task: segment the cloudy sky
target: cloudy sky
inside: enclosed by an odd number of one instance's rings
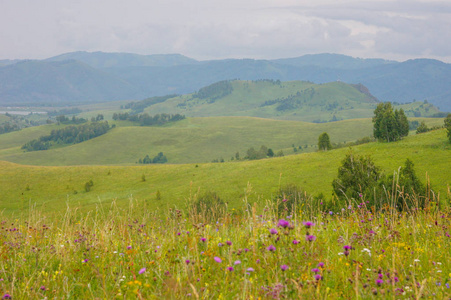
[[[451,1],[415,0],[242,0],[33,0],[0,0],[0,59],[13,59],[20,58],[41,59],[67,52],[78,51],[126,52],[146,54],[179,53],[199,60],[231,58],[248,58],[265,59],[291,57],[317,53],[337,53],[366,58],[376,57],[403,61],[407,59],[421,57],[434,58],[451,63]]]

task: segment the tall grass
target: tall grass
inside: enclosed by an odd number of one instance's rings
[[[32,206],[23,217],[1,216],[0,251],[0,292],[15,299],[39,299],[46,298],[69,299],[134,299],[285,299],[304,298],[309,299],[410,298],[419,299],[423,297],[442,299],[451,297],[451,261],[449,256],[451,216],[449,206],[442,209],[430,202],[423,210],[419,207],[402,213],[388,205],[386,211],[376,212],[366,207],[364,199],[352,199],[337,206],[338,210],[330,213],[321,209],[306,209],[314,206],[312,198],[303,199],[288,213],[281,215],[276,201],[267,201],[266,205],[250,204],[244,195],[241,209],[228,209],[226,204],[216,208],[192,205],[200,196],[193,193],[185,207],[166,209],[162,211],[149,210],[147,204],[130,198],[128,208],[119,208],[114,201],[107,207],[99,203],[95,210],[85,213],[70,205],[61,213],[43,213]]]

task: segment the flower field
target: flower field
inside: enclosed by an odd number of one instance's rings
[[[112,205],[108,210],[98,209],[87,214],[78,213],[77,208],[68,208],[64,214],[45,215],[34,209],[25,217],[1,217],[0,252],[0,290],[3,299],[289,299],[363,299],[374,298],[413,299],[426,298],[447,299],[451,297],[451,237],[451,215],[448,207],[441,210],[434,208],[408,213],[393,211],[374,213],[362,204],[348,203],[341,210],[317,215],[297,209],[291,216],[275,211],[275,206],[245,203],[240,211],[231,210],[211,215],[171,209],[164,212],[147,212],[145,205],[131,200],[129,207],[123,210]]]

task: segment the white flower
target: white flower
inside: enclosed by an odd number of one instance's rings
[[[420,262],[420,260],[418,259],[414,259],[414,262]]]

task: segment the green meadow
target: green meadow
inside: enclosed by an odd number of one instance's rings
[[[45,211],[61,211],[68,205],[78,206],[84,210],[94,209],[98,205],[111,203],[115,199],[119,205],[126,205],[132,198],[147,203],[149,208],[155,209],[175,206],[183,207],[189,198],[207,191],[215,192],[232,207],[239,207],[245,197],[253,202],[262,202],[273,197],[281,186],[292,184],[297,185],[313,196],[323,192],[327,199],[332,191],[331,182],[337,175],[337,170],[341,161],[350,149],[342,148],[325,152],[316,152],[252,161],[237,161],[221,163],[205,163],[121,166],[116,165],[42,166],[21,165],[4,161],[0,163],[0,171],[2,175],[0,179],[0,206],[8,213],[18,214],[27,211],[29,205],[35,203]],[[370,155],[387,175],[399,170],[407,157],[414,162],[417,175],[424,183],[429,180],[433,191],[444,203],[449,201],[449,187],[451,183],[451,172],[449,167],[451,163],[450,147],[444,128],[423,134],[410,136],[400,141],[392,143],[383,143],[375,142],[352,147],[352,151],[359,155]],[[89,193],[84,190],[85,183],[91,180],[95,183]],[[160,191],[160,200],[156,195]]]

